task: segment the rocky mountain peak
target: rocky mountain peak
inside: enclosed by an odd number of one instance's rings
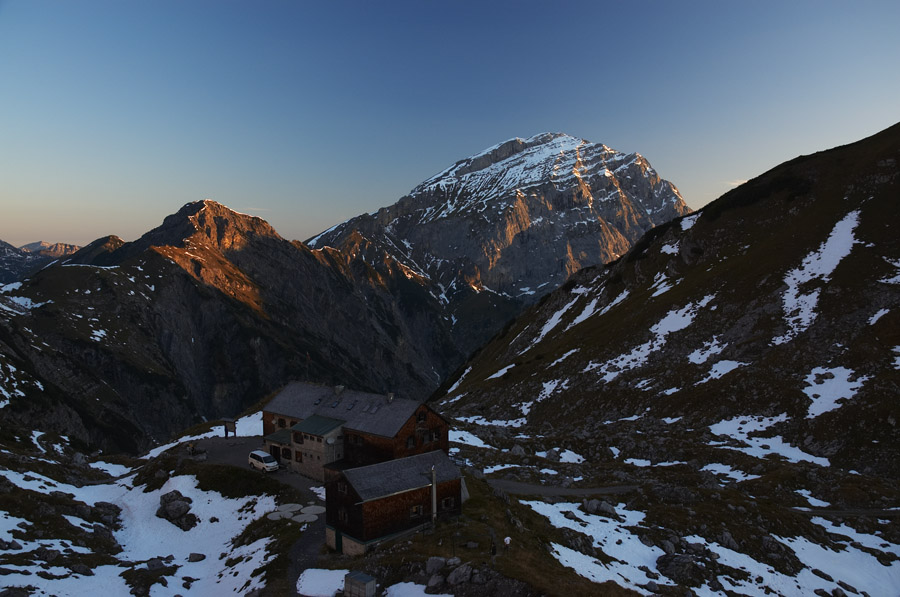
[[[373,246],[439,286],[438,295],[451,304],[458,294],[463,300],[471,293],[491,292],[508,301],[527,303],[535,301],[582,267],[610,261],[625,253],[641,234],[654,226],[690,212],[675,186],[660,178],[641,155],[620,153],[606,146],[560,133],[543,133],[532,137],[508,140],[462,160],[419,185],[394,205],[350,220],[308,241],[311,248],[330,246],[343,250],[358,246],[358,237],[367,238],[370,256]]]

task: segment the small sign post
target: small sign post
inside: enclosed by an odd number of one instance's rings
[[[236,437],[236,423],[235,419],[231,418],[223,418],[222,420],[223,422],[225,439],[229,437],[229,431]]]

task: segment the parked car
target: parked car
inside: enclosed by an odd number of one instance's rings
[[[266,472],[276,471],[279,467],[278,462],[269,454],[260,450],[255,450],[250,452],[248,461],[251,467]]]

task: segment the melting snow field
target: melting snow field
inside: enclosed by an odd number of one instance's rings
[[[850,381],[855,371],[842,367],[828,369],[821,367],[815,367],[806,378],[807,387],[802,391],[812,400],[806,418],[814,418],[824,413],[840,408],[843,401],[852,399],[863,384],[869,379],[866,375]]]
[[[770,566],[701,536],[684,537],[687,542],[704,546],[716,555],[718,564],[741,571],[733,576],[725,572],[716,577],[726,590],[748,595],[775,593],[786,597],[805,597],[820,589],[831,595],[840,581],[872,596],[900,595],[900,559],[883,566],[867,549],[900,556],[900,546],[885,542],[881,537],[858,532],[848,525],[838,525],[821,518],[812,518],[812,522],[827,531],[834,545],[826,547],[802,537],[773,537],[795,554],[805,567],[794,577],[779,572]],[[608,564],[558,543],[551,543],[552,554],[559,562],[596,583],[611,581],[645,595],[652,594],[642,587],[651,580],[645,572],[656,570],[656,561],[664,553],[659,547],[645,545],[632,530],[641,526],[645,514],[628,510],[620,503],[616,508],[621,521],[588,514],[572,503],[549,504],[538,501],[522,501],[548,519],[554,527],[572,529],[593,538],[593,546],[614,560]],[[698,595],[710,596],[723,594],[706,585],[694,589]],[[835,579],[829,581],[813,573],[813,569],[825,571]],[[654,579],[658,585],[671,584],[664,576]],[[820,502],[810,497],[811,502]]]
[[[579,504],[573,503],[548,504],[540,501],[523,501],[523,503],[549,519],[550,523],[557,528],[568,528],[585,534],[593,539],[593,546],[614,559],[607,565],[580,552],[556,543],[551,544],[553,556],[563,565],[573,569],[580,575],[598,583],[612,581],[645,595],[651,594],[640,586],[652,581],[641,568],[655,569],[657,559],[665,553],[659,547],[646,545],[628,528],[639,526],[646,515],[641,512],[628,510],[620,503],[615,509],[624,520],[620,522],[609,518],[589,514],[579,509]],[[670,584],[663,576],[654,581],[661,585]]]
[[[598,369],[604,382],[608,383],[612,381],[622,373],[645,365],[650,355],[662,349],[666,343],[669,334],[686,329],[693,321],[700,309],[705,307],[714,299],[714,295],[708,295],[696,303],[689,303],[683,308],[671,311],[649,330],[654,335],[649,341],[634,348],[631,352],[619,356],[602,363],[590,362],[583,371],[587,372]]]
[[[803,537],[774,537],[781,543],[790,549],[807,568],[799,572],[796,577],[786,575],[750,557],[698,536],[686,537],[687,541],[704,545],[718,556],[718,563],[750,573],[747,580],[739,580],[726,575],[717,577],[726,589],[751,595],[763,593],[762,586],[768,587],[786,597],[805,597],[820,589],[831,595],[838,581],[847,583],[858,591],[864,591],[873,597],[877,595],[897,595],[900,590],[900,561],[893,561],[890,566],[884,566],[874,556],[859,547],[863,547],[900,555],[900,546],[887,543],[877,536],[859,533],[845,525],[838,526],[822,518],[813,518],[812,522],[821,526],[831,534],[831,539],[838,541],[837,550],[822,546]],[[826,571],[835,581],[828,581],[813,573],[813,569]],[[719,595],[704,585],[697,593],[701,595]]]
[[[144,561],[159,557],[174,556],[173,564],[178,566],[177,577],[188,576],[197,579],[190,591],[195,594],[242,594],[262,586],[260,577],[251,574],[270,560],[266,552],[268,540],[264,539],[236,549],[231,547],[231,540],[238,535],[252,522],[275,508],[274,498],[254,496],[240,499],[228,499],[217,493],[198,490],[195,476],[172,477],[159,489],[145,493],[142,487],[132,487],[133,477],[114,483],[77,487],[58,482],[33,472],[25,474],[3,469],[0,474],[20,488],[45,493],[60,491],[73,494],[75,499],[91,505],[101,501],[113,503],[120,507],[122,528],[112,533],[124,550],[116,556],[120,561],[133,562],[135,568],[145,567]],[[35,586],[42,595],[86,595],[94,593],[127,595],[130,589],[120,575],[127,569],[116,565],[106,565],[93,568],[93,577],[74,574],[66,568],[52,567],[46,572],[63,578],[47,579],[37,574],[43,570],[39,566],[7,564],[3,584],[7,586]],[[198,518],[199,524],[188,532],[155,515],[160,503],[160,495],[176,489],[193,500],[191,510]],[[21,542],[23,553],[37,549],[42,545],[61,550],[88,551],[63,541],[41,539]],[[0,519],[0,539],[12,541],[11,530],[20,523],[32,524],[4,513]],[[181,584],[172,582],[167,588],[154,584],[152,595],[172,595],[185,592]],[[193,551],[208,556],[200,562],[189,562],[188,557]],[[219,559],[220,553],[238,561],[231,566]],[[73,523],[82,524],[78,518]]]
[[[816,308],[820,291],[819,287],[806,293],[800,291],[801,285],[817,279],[827,283],[839,263],[848,255],[856,241],[854,231],[858,223],[859,210],[851,212],[835,225],[827,240],[815,251],[806,256],[800,266],[789,271],[785,278],[785,283],[788,287],[783,296],[783,308],[785,321],[788,326],[788,332],[773,339],[772,344],[777,345],[786,343],[810,327],[816,316]]]
[[[812,456],[787,443],[780,436],[762,437],[748,437],[752,434],[764,431],[776,424],[786,421],[787,415],[783,414],[777,417],[743,416],[725,420],[710,426],[710,430],[713,434],[726,436],[746,445],[742,447],[729,446],[716,443],[710,444],[717,447],[736,450],[757,458],[764,458],[770,455],[779,455],[792,462],[806,461],[823,466],[829,466],[830,462],[827,458]]]

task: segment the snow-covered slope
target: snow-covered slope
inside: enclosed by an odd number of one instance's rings
[[[620,512],[640,511],[642,541],[661,550],[648,561],[659,575],[704,591],[749,590],[744,574],[760,575],[757,584],[786,595],[833,589],[841,581],[876,595],[900,592],[900,538],[892,521],[900,502],[900,249],[900,128],[899,124],[867,140],[786,163],[736,189],[700,211],[651,230],[615,265],[585,269],[524,315],[481,351],[442,399],[443,413],[454,416],[487,444],[510,453],[460,448],[464,456],[510,478],[600,486],[615,482],[640,486],[642,492]],[[628,560],[619,548],[596,536],[600,548],[612,558]],[[874,560],[846,544],[863,534]],[[566,507],[535,508],[558,525]],[[578,465],[559,458],[566,449],[584,458]],[[559,561],[576,562],[580,556],[560,547]],[[639,572],[631,571],[629,588],[648,582]],[[813,505],[828,520],[797,514]],[[831,581],[811,572],[828,562]],[[850,571],[865,568],[871,583]],[[581,510],[574,516],[595,523]],[[723,572],[721,564],[743,570]]]
[[[280,554],[278,540],[290,526],[289,535],[303,533],[303,525],[282,520],[271,524],[264,517],[275,510],[278,496],[265,493],[274,486],[257,480],[259,476],[244,470],[230,470],[224,485],[242,486],[247,494],[235,497],[211,487],[221,483],[218,468],[194,465],[194,474],[186,473],[175,457],[167,456],[162,460],[129,461],[128,465],[86,460],[67,437],[33,430],[28,437],[6,432],[0,457],[0,557],[4,590],[16,588],[30,595],[87,595],[97,593],[113,595],[243,595],[266,586],[266,569]],[[180,494],[196,524],[179,526],[160,514],[163,496],[174,491]],[[239,424],[238,430],[254,436],[262,432],[259,412]]]

